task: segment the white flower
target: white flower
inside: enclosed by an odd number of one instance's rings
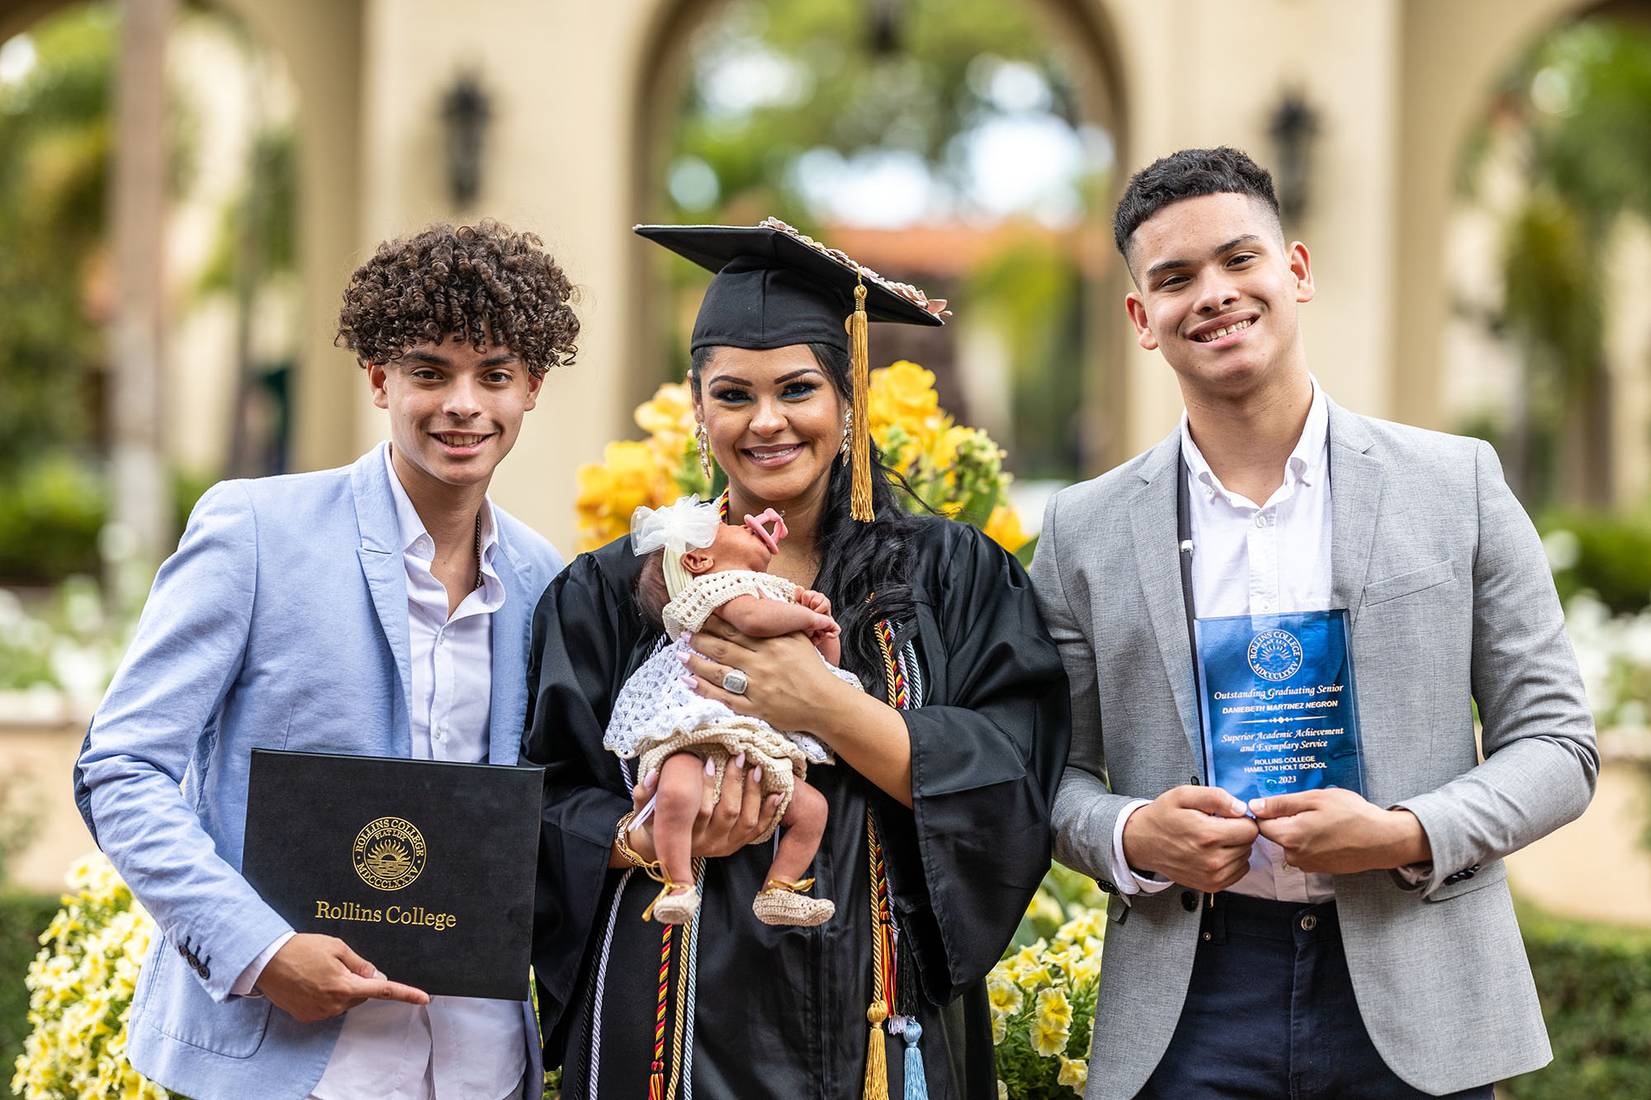
[[[1572,532],[1562,529],[1555,529],[1542,538],[1543,549],[1551,569],[1556,572],[1572,568],[1580,561],[1581,545],[1579,538]]]

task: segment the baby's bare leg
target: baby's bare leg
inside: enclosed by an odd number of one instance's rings
[[[782,832],[778,843],[775,857],[768,874],[768,878],[795,882],[804,877],[819,847],[828,818],[828,803],[819,791],[804,781],[796,780],[792,800],[781,822]]]
[[[704,779],[704,761],[693,753],[679,752],[667,757],[662,766],[655,801],[653,837],[656,850],[667,877],[674,883],[689,884],[693,882],[691,846],[692,830],[700,808]]]

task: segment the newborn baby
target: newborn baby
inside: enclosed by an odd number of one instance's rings
[[[804,780],[809,763],[831,764],[831,753],[812,735],[783,732],[692,691],[682,664],[688,638],[714,612],[748,637],[769,637],[805,632],[839,677],[858,686],[857,678],[834,668],[840,657],[840,632],[826,597],[765,572],[786,533],[783,520],[771,509],[738,525],[723,524],[719,505],[684,498],[665,509],[639,508],[633,519],[633,550],[648,556],[637,584],[637,599],[644,612],[666,630],[666,641],[627,681],[618,696],[603,745],[623,758],[639,758],[639,780],[660,772],[654,803],[654,838],[663,890],[645,915],[669,924],[690,920],[700,900],[692,881],[691,835],[707,781],[716,800],[728,760],[743,753],[748,767],[760,768],[762,794],[780,794],[778,825],[783,830],[764,887],[753,901],[753,913],[768,924],[815,926],[835,913],[831,900],[805,896],[813,880],[803,878],[823,836],[827,815],[826,798]]]

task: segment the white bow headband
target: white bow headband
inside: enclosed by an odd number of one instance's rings
[[[640,505],[634,512],[631,523],[633,552],[641,556],[664,548],[664,574],[668,594],[673,598],[691,578],[681,565],[680,556],[689,549],[704,549],[714,542],[722,518],[717,502],[702,502],[691,496],[683,496],[671,505],[655,509]]]

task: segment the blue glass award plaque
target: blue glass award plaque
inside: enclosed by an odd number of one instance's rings
[[[1329,787],[1345,788],[1363,795],[1362,763],[1348,612],[1341,610],[1196,619],[1198,681],[1202,694],[1202,730],[1209,783],[1227,790],[1241,800]]]

